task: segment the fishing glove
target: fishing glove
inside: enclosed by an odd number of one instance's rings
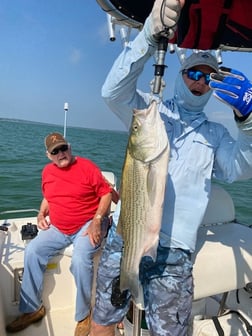
[[[151,33],[156,40],[161,36],[168,38],[172,38],[176,29],[176,25],[178,20],[181,9],[180,2],[179,0],[155,0],[150,17],[150,27]]]
[[[210,76],[210,81],[209,85],[214,91],[214,96],[231,106],[236,114],[240,117],[247,117],[252,111],[252,84],[243,73],[236,70],[224,67],[220,67],[219,73],[212,73]]]

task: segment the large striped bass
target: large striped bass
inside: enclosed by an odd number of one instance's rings
[[[165,187],[168,168],[168,160],[170,148],[167,135],[164,124],[158,111],[156,101],[153,101],[148,109],[140,110],[134,110],[122,174],[122,178],[120,190],[121,204],[120,214],[117,228],[117,232],[121,235],[124,242],[120,275],[120,290],[129,289],[133,297],[137,299],[139,292],[139,266],[142,256],[149,254],[155,261],[161,223]]]

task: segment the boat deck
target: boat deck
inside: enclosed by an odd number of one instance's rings
[[[15,335],[20,336],[35,336],[33,335],[40,336],[69,336],[74,335],[74,331],[76,326],[76,322],[74,321],[73,314],[73,308],[64,309],[60,309],[56,311],[48,311],[44,319],[30,326],[24,330],[17,333],[6,333],[6,335],[11,336]],[[125,335],[123,331],[116,328],[115,333],[116,336],[120,336]]]

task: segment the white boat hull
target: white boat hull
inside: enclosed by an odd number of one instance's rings
[[[252,229],[235,221],[233,204],[229,195],[217,186],[213,191],[208,210],[199,231],[197,243],[197,253],[194,258],[194,279],[195,287],[190,336],[216,335],[199,329],[211,328],[211,317],[220,314],[226,309],[239,310],[251,324],[252,318]],[[47,313],[45,319],[15,334],[19,336],[66,336],[73,335],[76,324],[74,318],[76,290],[74,280],[69,270],[71,258],[71,247],[64,250],[50,261],[46,270],[44,280],[43,300]],[[19,315],[18,308],[19,292],[22,275],[24,251],[27,243],[21,239],[20,233],[22,226],[28,223],[36,224],[36,217],[1,220],[0,225],[9,231],[0,230],[0,314],[0,336],[9,336],[5,331],[5,325]],[[239,335],[244,325],[234,313],[223,318],[225,329],[229,328],[228,335]],[[125,336],[137,336],[130,321],[126,319],[124,323],[125,328],[124,332]],[[148,330],[142,330],[142,336],[150,335]],[[98,252],[95,263],[96,269],[99,258]],[[224,303],[225,293],[229,293]]]

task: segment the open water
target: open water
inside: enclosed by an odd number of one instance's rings
[[[44,140],[45,136],[51,132],[57,131],[63,134],[63,127],[59,126],[28,122],[19,121],[8,119],[0,119],[0,212],[8,210],[39,208],[42,197],[40,185],[41,183],[41,172],[43,168],[49,161],[45,154]],[[86,157],[92,160],[104,171],[111,171],[116,175],[118,183],[120,182],[121,168],[123,163],[126,145],[128,136],[126,132],[120,132],[68,127],[66,131],[66,138],[71,145],[73,154]]]
[[[48,133],[55,131],[63,133],[63,127],[36,123],[19,121],[8,119],[0,119],[0,213],[7,210],[29,209],[33,208],[38,209],[42,198],[40,186],[41,178],[41,169],[49,162],[45,155],[44,138]],[[71,143],[73,154],[83,156],[92,160],[104,171],[112,171],[117,177],[118,187],[120,182],[122,168],[128,136],[127,132],[121,132],[102,130],[87,129],[74,127],[68,127],[66,135],[68,141]],[[252,180],[232,183],[230,184],[221,184],[231,195],[234,201],[236,212],[236,219],[246,224],[252,225]],[[6,218],[1,213],[0,218]]]

